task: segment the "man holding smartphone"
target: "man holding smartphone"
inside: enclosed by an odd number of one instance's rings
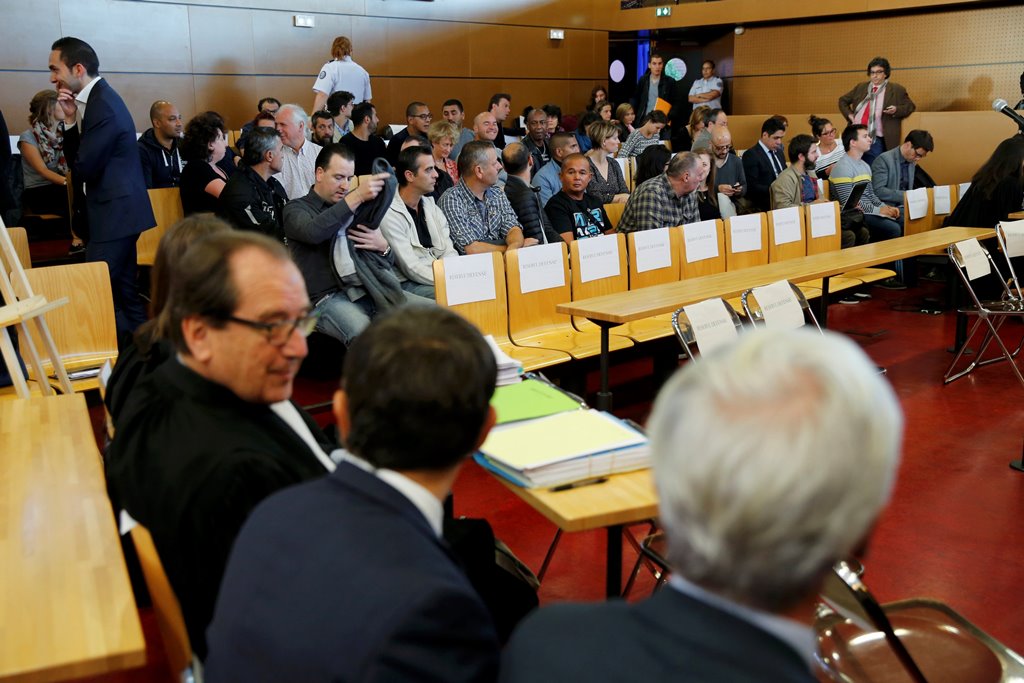
[[[739,157],[732,153],[732,142],[730,130],[724,127],[716,127],[711,138],[713,155],[716,167],[715,175],[719,206],[723,219],[739,214],[744,214],[752,212],[753,208],[745,198],[747,183],[742,162]]]

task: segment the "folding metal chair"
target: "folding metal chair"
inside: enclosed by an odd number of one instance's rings
[[[1008,349],[998,332],[1006,320],[1012,317],[1024,320],[1024,302],[1019,298],[1019,288],[1016,293],[1007,284],[990,253],[974,238],[947,247],[947,253],[974,304],[973,308],[960,308],[959,313],[978,316],[966,340],[957,353],[944,376],[944,384],[948,384],[972,372],[975,368],[1003,360],[1008,361],[1014,373],[1024,387],[1024,377],[1014,361],[1024,343],[1024,337],[1012,354]],[[995,301],[981,301],[971,283],[993,272],[1004,290],[1002,299]],[[963,370],[954,373],[955,368],[969,346],[971,341],[984,323],[985,334],[971,363]],[[982,359],[993,340],[1002,354],[996,358]],[[973,267],[968,271],[969,264]]]
[[[743,308],[748,318],[755,327],[759,325],[769,327],[773,327],[780,324],[784,327],[800,327],[809,322],[821,333],[821,328],[803,292],[795,285],[786,281],[779,281],[788,283],[792,298],[791,303],[799,306],[804,316],[804,322],[800,325],[787,324],[787,319],[773,314],[766,314],[757,300],[757,291],[766,289],[762,287],[749,289],[742,293],[741,300]]]
[[[709,353],[736,337],[742,328],[742,321],[739,315],[728,302],[720,298],[703,301],[698,304],[681,307],[672,313],[672,326],[683,348],[684,355],[694,361],[697,357],[694,348],[702,355]],[[690,314],[695,312],[694,306],[704,308],[704,315],[715,314],[714,302],[720,302],[722,308],[721,315],[703,324],[718,323],[720,328],[731,329],[731,332],[724,332],[720,335],[709,336],[695,328],[690,318]],[[731,328],[725,323],[731,322]]]
[[[1015,271],[1013,259],[1024,257],[1024,220],[1009,222],[1002,222],[996,225],[996,233],[999,245],[1006,259],[1011,279],[1010,295],[1019,300],[1024,301],[1024,293],[1020,286],[1020,281]]]

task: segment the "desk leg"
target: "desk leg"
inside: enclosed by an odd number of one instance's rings
[[[606,593],[606,598],[620,597],[622,590],[621,580],[622,558],[622,543],[623,525],[611,525],[606,528],[607,540]]]
[[[821,328],[827,328],[828,302],[830,282],[830,278],[826,276],[827,277],[822,278],[822,292],[819,303],[819,310],[818,321]]]
[[[612,408],[612,395],[609,388],[609,356],[610,352],[609,345],[609,330],[612,325],[604,321],[594,321],[600,328],[601,349],[600,354],[600,388],[596,397],[596,407],[600,410],[611,412]]]

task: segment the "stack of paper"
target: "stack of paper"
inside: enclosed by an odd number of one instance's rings
[[[504,352],[497,344],[491,335],[486,335],[485,338],[493,352],[497,363],[497,386],[502,386],[512,384],[520,381],[523,370],[521,363]]]
[[[551,416],[501,426],[492,430],[476,457],[477,462],[517,484],[526,487],[548,487],[575,481],[649,467],[649,454],[647,438],[635,428],[608,413],[591,409],[559,413]]]
[[[497,414],[497,425],[542,417],[571,410],[578,410],[584,407],[579,399],[544,381],[532,378],[510,385],[497,387],[491,402]]]

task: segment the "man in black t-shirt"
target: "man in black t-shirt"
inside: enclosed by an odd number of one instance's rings
[[[356,105],[352,112],[353,130],[341,138],[340,143],[352,151],[355,157],[355,176],[368,175],[372,173],[372,164],[375,159],[381,157],[386,157],[387,146],[383,139],[375,134],[379,121],[375,108],[370,102],[366,101]]]
[[[586,195],[586,188],[592,178],[589,161],[583,154],[576,153],[563,159],[560,176],[563,188],[545,204],[545,210],[555,231],[567,242],[576,239],[598,236],[613,229],[600,200],[591,195]]]

